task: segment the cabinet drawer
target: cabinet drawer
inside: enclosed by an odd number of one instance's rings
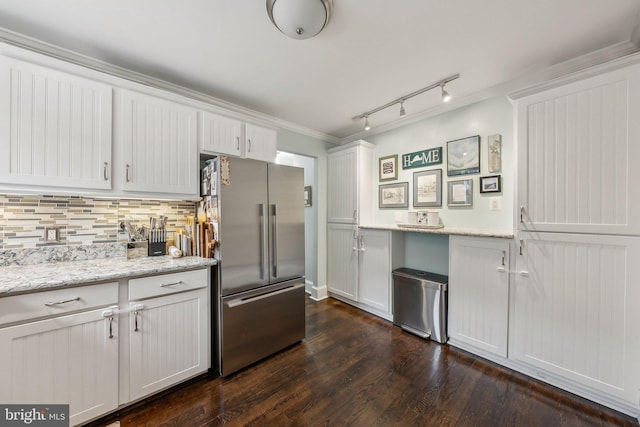
[[[87,310],[92,308],[118,304],[118,282],[112,282],[107,283],[46,291],[0,298],[0,325],[73,312]]]
[[[198,270],[175,273],[165,274],[129,280],[129,300],[135,300],[170,294],[207,287],[208,283],[208,276],[206,268]]]

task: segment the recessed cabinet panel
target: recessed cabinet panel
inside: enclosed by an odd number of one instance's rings
[[[0,57],[0,148],[3,154],[0,158],[0,183],[37,186],[109,190],[112,186],[112,87],[104,84],[9,58]]]
[[[244,147],[243,126],[242,122],[233,119],[208,112],[199,112],[199,132],[200,148],[203,152],[226,154],[236,156],[241,156]]]
[[[391,273],[392,269],[391,262],[391,232],[387,231],[360,229],[358,246],[359,254],[359,302],[386,313],[391,313]]]
[[[636,214],[640,208],[640,198],[636,184],[640,178],[640,169],[634,163],[640,156],[640,97],[640,64],[550,90],[518,100],[516,108],[519,162],[518,193],[520,211],[518,227],[523,230],[615,234],[640,234],[640,217]]]
[[[120,146],[122,153],[121,177],[123,190],[147,193],[158,193],[179,194],[188,197],[197,197],[200,180],[197,165],[197,111],[193,108],[155,97],[121,89],[119,93],[120,101]]]
[[[357,227],[344,224],[328,224],[327,260],[328,266],[328,274],[327,283],[328,291],[349,299],[356,301],[358,297],[358,268]]]
[[[640,237],[584,235],[556,233],[520,233],[522,255],[517,255],[510,341],[510,358],[520,361],[637,405],[640,382],[640,344],[637,333],[640,317],[637,303],[640,299],[639,269],[640,249]]]
[[[471,347],[503,357],[507,355],[509,285],[509,262],[510,244],[508,240],[455,236],[451,236],[449,242],[450,247],[448,296],[449,300],[448,317],[448,333],[452,344]]]
[[[270,162],[275,162],[276,155],[277,133],[275,130],[251,124],[245,124],[245,157],[248,158]]]
[[[118,356],[119,342],[117,334],[117,315],[110,319],[104,316],[105,309],[79,313],[0,329],[0,401],[4,404],[70,404],[70,425],[76,425],[115,409],[118,405]]]

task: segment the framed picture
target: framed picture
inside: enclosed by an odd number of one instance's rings
[[[473,184],[473,179],[462,179],[464,180],[448,181],[448,206],[453,207],[468,207],[472,206]]]
[[[413,207],[438,207],[442,206],[442,169],[437,169],[418,172],[413,173]]]
[[[408,182],[402,182],[404,183],[385,184],[379,186],[379,208],[408,208]]]
[[[491,176],[480,177],[480,193],[501,193],[501,175],[495,175]]]
[[[379,181],[381,182],[395,180],[398,178],[398,154],[379,158]]]
[[[310,186],[305,186],[304,189],[304,206],[307,207],[311,207],[312,205],[312,187]]]
[[[502,151],[501,134],[496,134],[494,135],[490,135],[487,137],[488,163],[488,173],[501,173],[501,149]]]
[[[474,136],[447,142],[447,162],[448,166],[447,171],[447,176],[453,176],[480,173],[480,136]]]

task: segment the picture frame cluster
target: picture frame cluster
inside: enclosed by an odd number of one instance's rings
[[[379,182],[384,183],[379,185],[379,209],[404,209],[409,207],[409,197],[412,197],[412,207],[417,208],[440,208],[443,204],[443,168],[432,168],[413,172],[411,195],[408,181],[391,183],[399,178],[399,154],[392,154],[378,158],[378,172]],[[481,139],[479,134],[446,142],[447,154],[447,208],[473,208],[474,178],[469,175],[481,174]],[[502,157],[502,136],[497,134],[487,136],[487,148],[486,158],[489,175],[479,177],[479,194],[502,194]],[[405,154],[400,157],[403,170],[441,165],[443,161],[442,146]]]

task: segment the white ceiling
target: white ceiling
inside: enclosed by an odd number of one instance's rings
[[[616,45],[620,51],[628,52],[638,44],[640,0],[334,0],[334,13],[327,27],[315,38],[301,41],[287,38],[275,29],[267,15],[264,0],[101,0],[2,0],[0,4],[0,27],[119,66],[184,86],[233,103],[325,134],[333,141],[362,132],[362,123],[351,121],[352,117],[457,73],[462,77],[446,86],[454,98],[452,107],[483,92],[587,53]],[[440,108],[439,91],[433,90],[405,102],[408,119]],[[373,127],[398,121],[398,107],[393,107],[370,117]]]

